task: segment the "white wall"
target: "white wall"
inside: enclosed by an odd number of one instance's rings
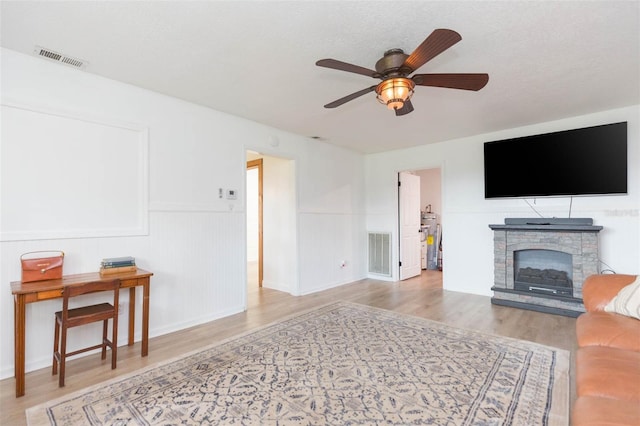
[[[442,212],[441,191],[441,171],[438,167],[433,169],[418,170],[414,173],[419,176],[421,180],[420,193],[420,205],[421,211],[425,211],[427,205],[431,205],[431,213],[437,214],[438,222],[440,220]]]
[[[364,162],[355,166],[349,155],[334,155],[329,145],[323,145],[315,152],[308,151],[306,156],[307,162],[297,164],[298,173],[305,171],[318,178],[317,182],[311,179],[299,183],[298,197],[307,200],[300,208],[298,217],[300,269],[299,273],[300,281],[299,295],[308,294],[329,286],[333,287],[354,281],[354,277],[366,277],[366,259],[367,236],[365,230],[365,213],[358,206],[363,205],[365,192],[364,179]],[[313,155],[334,156],[329,164],[317,161]],[[343,261],[345,266],[341,267]]]
[[[153,272],[150,303],[150,336],[156,336],[244,310],[246,305],[246,222],[245,208],[246,148],[295,161],[296,213],[296,254],[286,259],[295,263],[292,287],[303,294],[363,278],[366,274],[364,254],[364,159],[359,154],[142,89],[2,48],[1,100],[131,124],[147,129],[149,137],[148,175],[148,235],[101,238],[61,238],[53,240],[4,241],[0,243],[0,278],[5,290],[0,293],[0,378],[13,376],[13,301],[8,282],[20,280],[19,255],[27,251],[43,249],[60,249],[66,252],[65,274],[96,271],[103,257],[134,255],[139,266]],[[26,371],[50,365],[53,334],[53,313],[60,308],[60,300],[27,305]],[[218,188],[238,190],[237,200],[218,199]],[[324,230],[323,241],[339,243],[339,250],[328,244],[312,244],[311,240],[320,228]],[[335,263],[336,251],[349,260],[349,268],[325,267]],[[121,321],[121,342],[126,339],[125,322]],[[50,134],[50,143],[55,146],[60,135]],[[140,337],[138,320],[136,341]],[[79,179],[69,184],[83,184]]]
[[[259,217],[258,194],[258,168],[255,168],[247,170],[246,185],[247,196],[246,207],[247,229],[247,262],[253,262],[258,261],[259,255],[258,245],[259,239]]]
[[[293,160],[268,156],[263,156],[263,286],[269,288],[287,292],[295,295],[299,293],[297,275],[298,268],[297,261],[297,234],[295,179],[295,164]]]
[[[487,134],[408,149],[366,156],[367,197],[366,201],[367,229],[393,231],[394,279],[398,278],[397,257],[397,199],[396,172],[403,170],[413,170],[442,167],[443,285],[445,289],[490,296],[493,283],[493,234],[487,225],[503,223],[505,217],[537,217],[523,199],[485,200],[483,185],[483,142],[628,120],[628,165],[628,196],[614,196],[574,197],[571,217],[593,217],[594,224],[605,227],[600,233],[600,259],[609,266],[601,265],[601,269],[612,269],[620,273],[640,274],[640,106],[635,106]],[[570,199],[563,197],[529,200],[544,217],[568,217]]]

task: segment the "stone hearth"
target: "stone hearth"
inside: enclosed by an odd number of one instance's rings
[[[592,225],[592,219],[526,219],[506,219],[504,225],[488,225],[494,232],[494,281],[492,303],[502,305],[576,317],[585,310],[582,301],[582,285],[586,277],[598,272],[598,233],[603,227]],[[557,263],[549,260],[549,269],[544,269],[544,255],[534,262],[535,268],[527,268],[528,271],[540,271],[540,275],[561,275],[565,278],[561,288],[554,287],[552,283],[545,285],[516,283],[516,255],[525,251],[536,251],[547,253],[557,252],[560,258],[571,259],[565,271],[557,271]]]

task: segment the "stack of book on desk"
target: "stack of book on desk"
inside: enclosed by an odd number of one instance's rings
[[[127,257],[107,258],[102,260],[100,270],[100,274],[111,274],[136,271],[135,258],[129,256],[125,256]]]

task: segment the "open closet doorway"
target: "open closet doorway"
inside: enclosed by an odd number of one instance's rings
[[[247,189],[246,193],[247,197],[246,203],[247,209],[247,279],[249,288],[262,287],[264,266],[263,261],[263,159],[260,158],[247,161],[247,177],[246,181]]]
[[[399,190],[399,206],[419,204],[420,226],[420,267],[422,275],[441,272],[443,267],[443,259],[442,242],[443,236],[442,217],[442,184],[441,169],[438,167],[426,169],[414,170],[405,173],[419,179],[419,183],[415,185],[420,189],[411,193],[417,199],[408,201],[401,201],[401,194]],[[403,222],[406,222],[399,210],[399,231]],[[402,241],[400,241],[400,250],[402,250]],[[402,273],[399,277],[402,281]]]

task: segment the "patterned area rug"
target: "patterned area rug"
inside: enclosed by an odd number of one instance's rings
[[[170,361],[109,381],[27,410],[28,425],[203,425],[528,425],[568,425],[569,397],[569,352],[528,342],[459,329],[436,322],[357,304],[341,302],[321,307]]]

